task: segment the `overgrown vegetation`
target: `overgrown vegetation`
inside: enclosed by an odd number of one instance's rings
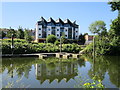
[[[94,46],[95,48],[95,54],[98,55],[120,55],[120,17],[118,13],[118,17],[114,20],[113,19],[111,26],[110,24],[110,29],[107,33],[105,27],[105,23],[102,21],[97,21],[91,24],[90,26],[90,30],[92,33],[96,33],[98,35],[96,35],[94,40],[95,42]],[[120,1],[116,2],[109,2],[109,4],[110,4],[113,11],[118,10],[119,13],[120,13],[120,7],[119,9]],[[92,53],[93,51],[93,43],[91,43],[91,44],[87,46],[84,50],[85,53]]]

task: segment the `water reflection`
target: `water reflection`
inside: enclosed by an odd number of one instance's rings
[[[30,58],[3,58],[2,63],[2,70],[0,70],[0,74],[4,75],[3,76],[3,78],[7,78],[4,76],[10,76],[10,78],[15,79],[15,75],[16,76],[19,78],[23,77],[22,76],[29,80],[31,76],[32,77],[33,77],[32,75],[36,76],[35,77],[33,80],[33,82],[37,80],[38,81],[39,79],[40,84],[38,85],[42,85],[47,79],[49,82],[48,87],[55,79],[59,84],[61,81],[62,80],[66,81],[61,83],[65,84],[69,82],[67,81],[69,81],[79,75],[78,72],[83,73],[85,74],[83,75],[88,75],[90,76],[86,79],[92,79],[95,75],[97,76],[96,80],[100,80],[104,82],[104,85],[112,85],[115,87],[120,87],[120,72],[119,74],[120,66],[120,56],[102,56],[96,57],[94,61],[93,62],[93,57],[89,56],[85,55],[87,56],[82,56],[78,61],[66,62],[66,63],[61,62],[47,63],[45,61],[37,60],[39,59],[28,57]],[[80,69],[85,71],[85,72],[80,71],[78,68],[78,65]],[[70,85],[73,85],[74,88],[74,84],[72,81]],[[32,84],[31,82],[27,81],[31,84],[32,87],[34,87],[34,85],[32,86]],[[49,62],[51,60],[50,58]],[[2,81],[5,82],[5,80]],[[56,58],[55,60],[57,61]],[[90,63],[85,63],[88,62]],[[89,66],[91,67],[86,67]],[[35,74],[33,74],[34,72]],[[64,87],[66,87],[65,85]]]
[[[76,62],[72,63],[62,63],[58,62],[60,63],[57,63],[53,64],[55,63],[49,64],[36,64],[36,76],[37,80],[40,80],[40,84],[41,84],[46,80],[50,81],[48,82],[50,83],[55,80],[57,80],[58,83],[62,80],[64,79],[67,83],[71,78],[75,79],[73,78],[78,75],[77,72],[78,72],[77,69],[77,63]]]
[[[110,57],[106,56],[100,56],[95,58],[95,60],[91,59],[94,57],[86,56],[84,58],[89,60],[90,64],[91,62],[91,67],[89,71],[88,70],[88,74],[91,79],[95,76],[97,76],[96,80],[101,80],[101,81],[105,79],[106,72],[109,76],[109,78],[111,82],[115,85],[117,86],[115,87],[120,87],[120,77],[119,79],[120,75],[120,72],[119,74],[120,68],[120,57],[118,56],[108,56]]]

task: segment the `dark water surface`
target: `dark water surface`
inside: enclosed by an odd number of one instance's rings
[[[102,56],[95,58],[95,60],[91,59],[93,58],[88,56],[82,56],[84,57],[77,59],[79,60],[73,60],[70,62],[65,62],[61,62],[62,59],[51,58],[43,60],[41,60],[37,58],[30,57],[24,58],[3,58],[2,61],[2,70],[0,70],[0,75],[2,75],[2,87],[27,88],[76,88],[81,87],[81,84],[85,83],[86,78],[87,79],[91,82],[94,75],[95,75],[99,78],[98,79],[102,81],[103,85],[107,88],[116,88],[120,87],[120,72],[119,74],[120,68],[120,56]],[[50,62],[52,61],[57,61],[55,62]],[[70,60],[68,59],[70,61],[71,59]]]

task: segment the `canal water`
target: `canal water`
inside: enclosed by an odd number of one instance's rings
[[[2,87],[9,88],[52,88],[82,88],[82,85],[87,82],[92,82],[93,80],[91,79],[95,76],[97,77],[96,80],[101,80],[103,85],[107,88],[119,88],[120,86],[120,72],[119,74],[120,68],[120,56],[102,56],[94,58],[89,56],[82,56],[82,57],[76,60],[74,59],[68,59],[68,63],[66,60],[63,62],[62,63],[62,59],[51,58],[47,59],[40,60],[40,59],[32,57],[18,58],[3,58],[2,61],[2,69],[0,70],[0,74],[2,77]]]

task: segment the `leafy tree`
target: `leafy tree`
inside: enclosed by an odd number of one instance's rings
[[[22,39],[24,39],[24,33],[22,27],[19,27],[17,33],[17,38]]]
[[[6,35],[7,34],[2,31],[0,31],[0,38],[3,39]]]
[[[120,18],[120,0],[113,0],[107,3],[110,5],[111,5],[111,10],[114,11],[118,10],[118,15]]]
[[[119,17],[117,18],[114,20],[113,20],[111,25],[110,26],[110,30],[109,35],[114,36],[120,36],[120,18]]]
[[[32,41],[32,37],[29,35],[29,31],[26,29],[25,28],[24,35],[24,39],[29,42],[30,41]]]
[[[105,34],[107,31],[105,26],[107,25],[103,22],[105,21],[96,21],[94,22],[89,26],[89,30],[94,34],[102,35],[106,35]],[[104,32],[104,33],[103,34],[103,32]]]
[[[6,37],[11,38],[13,33],[14,37],[16,37],[16,31],[10,27],[9,31],[7,32]]]
[[[3,39],[6,35],[7,34],[2,31],[2,37]]]
[[[84,44],[85,42],[85,35],[80,34],[79,36],[79,40],[77,41],[81,44]]]
[[[47,43],[54,43],[56,40],[57,39],[55,35],[49,35],[49,37],[48,35],[46,39]]]

